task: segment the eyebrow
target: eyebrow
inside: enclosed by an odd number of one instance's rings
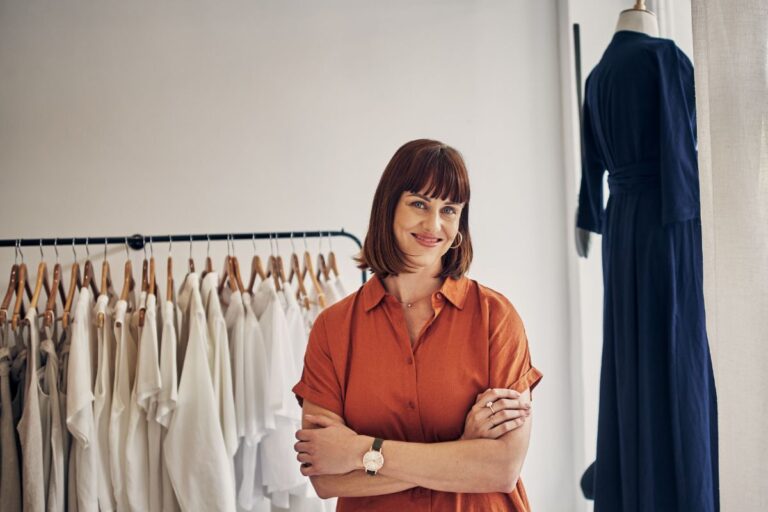
[[[410,195],[418,197],[428,202],[432,202],[432,199],[427,196],[417,193],[415,193],[411,192]],[[446,205],[457,206],[461,206],[461,203],[451,202],[446,202]]]

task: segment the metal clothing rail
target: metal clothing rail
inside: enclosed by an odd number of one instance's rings
[[[354,241],[358,248],[362,248],[362,243],[356,236],[342,229],[337,231],[295,231],[263,232],[200,234],[148,235],[135,234],[130,236],[114,237],[72,237],[5,239],[0,239],[0,247],[36,247],[49,246],[64,247],[74,245],[127,245],[135,250],[142,250],[147,243],[200,242],[271,239],[283,239],[304,240],[308,238],[345,237]],[[368,274],[363,269],[362,274],[362,282],[365,283]]]

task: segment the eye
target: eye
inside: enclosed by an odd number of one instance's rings
[[[449,215],[456,215],[457,212],[455,208],[450,206],[448,206],[443,209],[443,212]]]
[[[411,202],[411,206],[421,209],[426,209],[426,203],[425,205],[424,201],[418,200]]]

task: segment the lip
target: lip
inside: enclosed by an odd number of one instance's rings
[[[432,236],[433,235],[412,233],[411,234],[418,243],[426,247],[431,248],[437,247],[444,241],[440,238]]]

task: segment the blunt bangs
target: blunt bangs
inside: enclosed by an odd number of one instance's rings
[[[414,154],[414,158],[409,166],[405,168],[402,183],[403,190],[399,191],[425,194],[429,197],[459,203],[468,203],[470,198],[469,182],[466,169],[462,158],[458,152],[449,146],[443,145],[422,148]]]

